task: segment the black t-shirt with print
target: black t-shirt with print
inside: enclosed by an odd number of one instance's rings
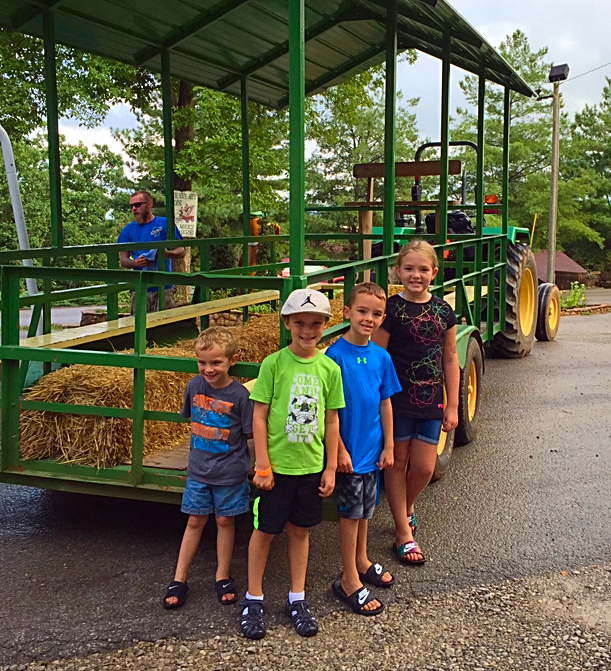
[[[385,319],[382,326],[390,335],[387,349],[392,358],[397,374],[402,386],[402,391],[392,397],[393,413],[423,419],[443,419],[443,370],[442,363],[443,343],[446,331],[457,324],[456,316],[449,304],[433,295],[427,303],[416,303],[406,300],[399,294],[388,299]]]

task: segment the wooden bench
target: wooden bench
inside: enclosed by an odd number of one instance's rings
[[[20,346],[50,348],[68,348],[132,332],[135,328],[135,321],[133,316],[127,316],[115,320],[74,328],[66,329],[24,339],[20,341]],[[268,302],[278,299],[280,295],[278,290],[268,290],[184,306],[147,314],[147,328],[159,326],[192,318]]]
[[[409,177],[432,176],[441,175],[441,161],[413,161],[409,162],[395,162],[395,177]],[[363,178],[372,179],[384,177],[384,163],[366,163],[362,164],[355,164],[353,174],[355,178]],[[448,161],[449,167],[449,174],[454,175],[461,173],[461,160],[453,159]]]
[[[58,348],[68,348],[133,332],[135,328],[135,321],[133,316],[126,316],[115,320],[102,322],[85,326],[65,329],[38,336],[22,339],[19,345],[27,347]],[[280,296],[279,290],[267,290],[247,294],[183,306],[147,314],[147,329],[189,319],[278,300]],[[336,286],[332,284],[326,285],[317,283],[310,286],[317,289]]]
[[[444,295],[443,299],[451,306],[454,311],[456,307],[455,302],[456,293],[455,288],[456,287],[452,287],[451,291],[445,294]],[[467,299],[469,303],[473,303],[475,299],[475,286],[466,286]],[[488,288],[485,284],[481,288],[481,297],[486,296],[488,292]]]

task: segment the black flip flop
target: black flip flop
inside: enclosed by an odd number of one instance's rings
[[[373,616],[379,614],[384,610],[384,606],[381,602],[378,608],[370,610],[363,610],[363,606],[377,599],[370,592],[369,588],[363,587],[357,590],[352,594],[348,596],[345,592],[341,584],[341,580],[339,579],[332,584],[332,590],[335,596],[345,603],[357,614],[365,616]]]
[[[169,585],[166,593],[163,599],[163,607],[166,609],[175,609],[181,607],[185,603],[189,589],[187,583],[187,582],[172,581]],[[168,603],[167,599],[174,596],[177,600],[177,602],[173,604]]]
[[[238,600],[238,596],[235,583],[232,577],[217,581],[214,586],[214,590],[220,603],[224,605],[230,605],[234,603]],[[234,598],[227,600],[221,598],[226,594],[231,594],[231,593],[235,594]]]
[[[371,565],[365,573],[358,573],[360,579],[363,583],[367,583],[377,587],[388,588],[394,584],[395,580],[394,576],[391,575],[391,581],[383,581],[382,577],[386,571],[380,564],[376,563]]]

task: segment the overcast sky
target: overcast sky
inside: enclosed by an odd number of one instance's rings
[[[595,104],[600,100],[606,76],[611,78],[611,65],[571,81],[575,77],[611,61],[611,0],[510,0],[450,0],[450,4],[495,48],[509,34],[519,28],[526,34],[533,52],[545,46],[549,48],[547,60],[556,64],[568,63],[570,67],[569,79],[562,86],[565,109],[570,113],[583,108],[584,104]],[[422,136],[439,139],[440,62],[421,53],[415,66],[401,65],[398,71],[398,84],[407,98],[420,97],[420,103],[417,108],[418,127]],[[60,121],[60,131],[66,134],[69,141],[82,140],[88,144],[107,142],[117,152],[120,147],[111,140],[108,128],[134,126],[134,119],[126,106],[119,106],[112,111],[102,128],[87,131],[68,121]],[[451,110],[464,103],[457,83],[465,73],[452,67]]]

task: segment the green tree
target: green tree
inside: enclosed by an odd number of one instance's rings
[[[512,91],[510,97],[511,128],[510,135],[510,224],[522,226],[531,222],[535,212],[540,212],[544,202],[537,202],[537,209],[531,210],[532,200],[527,198],[527,193],[541,191],[530,182],[534,179],[540,187],[541,177],[548,180],[551,152],[551,101],[527,97]],[[485,192],[500,194],[502,183],[502,154],[504,91],[501,87],[488,82],[486,86],[484,168]],[[545,59],[548,51],[545,47],[533,52],[523,31],[517,30],[499,45],[500,53],[531,87],[545,95],[548,91],[547,77],[550,65]],[[459,83],[470,108],[457,108],[455,125],[451,133],[452,140],[469,140],[477,143],[477,115],[473,110],[478,101],[478,78],[469,74]],[[472,150],[460,151],[460,156],[467,171],[467,186],[472,195],[475,188],[476,156]]]
[[[346,201],[365,200],[367,180],[357,180],[352,174],[355,163],[384,162],[384,103],[385,67],[381,65],[359,74],[309,100],[306,109],[306,136],[308,141],[314,143],[314,149],[306,164],[306,184],[308,205],[343,206]],[[418,137],[415,114],[411,110],[418,100],[403,101],[400,91],[397,96],[396,127],[396,161],[412,160]],[[342,229],[352,232],[358,231],[358,218],[354,212],[330,212],[320,216],[309,216],[306,225],[308,232],[333,232]],[[406,180],[397,180],[397,197],[407,200],[410,186]],[[323,244],[324,252],[333,256],[346,254],[337,244]],[[375,183],[374,199],[382,199],[383,179]],[[406,52],[402,59],[413,62],[416,56],[411,52]],[[311,249],[310,255],[316,257],[316,249]]]
[[[193,100],[189,105],[175,108],[174,113],[175,138],[181,129],[187,129],[181,148],[175,155],[175,174],[182,180],[192,182],[192,188],[200,194],[199,221],[205,223],[201,233],[206,233],[213,223],[238,217],[242,209],[242,176],[241,172],[242,150],[240,100],[233,97],[201,87],[193,87]],[[287,112],[270,110],[255,103],[250,103],[250,181],[252,209],[271,211],[284,207],[280,191],[287,185],[283,173],[286,167],[287,151],[288,117]],[[163,137],[160,102],[154,99],[136,129],[115,131],[132,161],[130,165],[141,185],[159,194],[163,189]],[[175,103],[178,101],[178,82],[174,82]]]
[[[344,204],[339,201],[364,199],[366,192],[366,184],[354,178],[353,171],[355,163],[384,162],[384,101],[385,67],[381,65],[359,74],[313,98],[308,100],[306,119],[306,139],[315,143],[315,148],[307,163],[307,185],[310,199],[314,203],[331,205]],[[409,100],[402,104],[402,94],[398,91],[397,98],[396,127],[396,161],[412,159],[418,135],[415,114],[409,110],[417,103],[417,99]],[[403,59],[416,60],[409,51]],[[381,196],[382,185],[379,183],[377,196]],[[397,184],[399,190],[405,185]]]
[[[563,159],[563,175],[567,175],[574,179],[580,179],[583,184],[583,192],[579,202],[580,211],[584,217],[588,228],[596,234],[574,240],[571,247],[576,260],[589,269],[611,271],[611,79],[607,78],[607,83],[603,89],[601,102],[595,105],[586,105],[582,111],[575,114],[571,137],[570,152]]]
[[[105,145],[97,145],[91,150],[82,143],[75,145],[67,144],[61,135],[60,155],[62,186],[63,222],[66,245],[86,245],[115,242],[119,227],[128,221],[128,215],[119,207],[122,203],[121,191],[132,187],[124,173],[122,156],[114,153]],[[41,135],[35,135],[28,143],[19,142],[14,146],[14,150],[25,219],[32,248],[50,246],[50,205],[47,146]],[[0,248],[13,249],[18,247],[14,218],[5,175],[0,176]],[[89,255],[81,258],[63,259],[59,258],[51,261],[52,265],[87,267],[106,267],[105,256]]]
[[[8,133],[13,145],[26,221],[32,247],[50,245],[49,184],[47,146],[40,132],[46,125],[46,109],[43,42],[35,37],[0,30],[0,80],[3,86],[0,101],[0,123]],[[115,198],[120,189],[129,188],[130,184],[124,173],[122,157],[103,146],[90,151],[83,145],[68,145],[62,136],[60,152],[62,184],[63,221],[66,245],[115,241],[115,233],[111,217],[116,205]],[[87,127],[97,126],[104,120],[112,104],[127,103],[135,110],[146,105],[159,87],[155,76],[127,65],[57,45],[58,115],[76,120]],[[16,248],[17,242],[13,214],[5,174],[0,172],[0,248]],[[76,259],[76,265],[102,265],[102,260],[97,259]]]
[[[509,213],[510,225],[531,227],[535,214],[539,214],[533,247],[547,246],[547,227],[549,216],[552,109],[548,76],[551,63],[545,60],[548,52],[547,46],[533,52],[524,32],[517,30],[500,44],[499,51],[507,61],[539,95],[530,98],[515,92],[510,92],[510,112],[511,116],[509,185],[510,207]],[[558,247],[570,251],[576,240],[596,240],[599,236],[589,225],[581,207],[580,198],[589,192],[590,187],[581,174],[563,172],[560,179],[558,202]],[[502,193],[502,150],[504,91],[501,87],[486,83],[486,117],[484,159],[484,181],[486,193]],[[452,131],[452,139],[477,141],[477,118],[470,108],[458,108],[456,122]],[[478,78],[468,75],[461,81],[460,86],[469,104],[476,107],[478,96]],[[460,153],[468,175],[468,189],[474,193],[476,161],[475,153],[470,150]],[[565,156],[570,152],[570,124],[567,114],[561,114],[560,126],[561,150]],[[488,217],[494,225],[495,217]]]
[[[112,105],[121,102],[128,103],[135,111],[145,104],[158,87],[156,77],[140,69],[79,51],[57,44],[57,67],[58,105],[60,117],[74,118],[87,127],[95,127],[103,121]],[[0,29],[0,80],[2,84],[2,95],[0,99],[0,122],[14,142],[45,126],[46,122],[46,110],[43,43],[40,39]]]

